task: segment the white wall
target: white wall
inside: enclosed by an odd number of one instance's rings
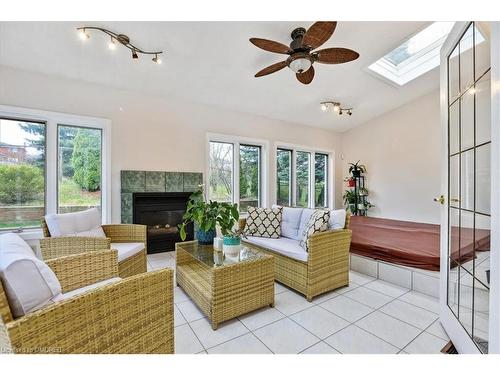
[[[370,192],[370,201],[377,206],[370,210],[370,216],[420,222],[440,223],[439,207],[432,199],[440,194],[440,154],[441,140],[439,92],[436,91],[342,134],[342,151],[344,158],[342,165],[344,177],[348,175],[348,163],[360,160],[367,168],[367,187]],[[345,183],[341,190],[345,190]]]
[[[336,190],[341,189],[340,160],[338,156],[340,147],[340,136],[334,132],[242,113],[228,111],[199,104],[188,103],[167,98],[154,97],[127,91],[4,67],[0,67],[0,104],[17,106],[105,118],[112,120],[112,222],[120,222],[120,170],[131,169],[205,172],[205,146],[207,132],[236,135],[269,140],[271,148],[275,142],[290,143],[326,149],[335,150],[337,178]],[[275,197],[275,183],[270,183],[270,197]],[[270,181],[275,181],[275,174],[271,168]],[[269,165],[274,165],[274,155],[270,156]],[[338,192],[336,205],[341,204]]]

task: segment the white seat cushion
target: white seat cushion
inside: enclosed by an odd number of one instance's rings
[[[56,296],[52,298],[52,302],[57,302],[65,300],[84,293],[90,290],[96,289],[96,288],[117,282],[121,280],[123,280],[119,277],[116,277],[105,280],[92,284],[64,293],[61,293]]]
[[[46,223],[52,237],[69,236],[93,236],[106,237],[101,227],[101,213],[99,209],[95,208],[92,208],[87,210],[78,212],[61,214],[50,214],[45,216]]]
[[[299,241],[292,239],[283,237],[276,239],[257,237],[252,237],[250,236],[243,240],[245,241],[278,253],[283,255],[303,262],[307,262],[308,254],[305,249],[300,246]]]
[[[8,233],[0,235],[0,275],[13,317],[18,318],[30,312],[38,309],[49,303],[52,298],[61,292],[61,286],[56,276],[49,266],[37,258],[29,245],[18,235],[14,233]]]
[[[302,211],[304,210],[301,208],[283,207],[282,214],[281,229],[281,236],[292,239],[299,240],[299,233],[298,233]],[[279,207],[283,206],[274,205],[272,207],[274,208]]]
[[[144,249],[144,243],[111,243],[110,246],[111,249],[116,249],[118,252],[118,262],[120,262],[138,253],[142,250]]]
[[[346,215],[346,210],[344,209],[341,209],[337,210],[330,210],[329,228],[332,229],[344,229],[345,225]]]

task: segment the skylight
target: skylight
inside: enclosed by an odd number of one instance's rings
[[[438,66],[440,61],[440,50],[444,42],[454,25],[454,22],[434,22],[423,30],[416,34],[368,67],[369,69],[382,76],[401,86]]]

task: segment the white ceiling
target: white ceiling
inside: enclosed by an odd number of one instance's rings
[[[260,78],[254,78],[254,74],[263,67],[282,60],[284,55],[274,54],[258,49],[247,40],[252,36],[276,40],[286,44],[290,42],[290,32],[297,26],[309,27],[313,22],[93,22],[86,23],[61,22],[0,22],[0,64],[13,67],[162,96],[173,96],[181,99],[337,131],[344,131],[438,88],[439,81],[437,68],[400,88],[390,85],[368,73],[367,67],[405,39],[426,26],[430,22],[339,22],[332,38],[320,48],[335,47],[348,47],[360,53],[360,59],[340,66],[315,63],[316,75],[311,85],[303,85],[296,80],[292,71],[288,69]],[[95,31],[86,43],[79,40],[75,28],[82,25],[106,27],[116,32],[127,34],[137,46],[146,50],[164,49],[162,65],[153,64],[148,56],[140,56],[139,60],[132,60],[129,50],[120,46],[114,51],[107,49],[108,37]],[[326,100],[339,101],[344,105],[354,107],[353,116],[321,112],[319,103]]]

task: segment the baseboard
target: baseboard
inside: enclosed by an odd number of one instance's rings
[[[396,285],[434,297],[439,299],[439,271],[429,271],[416,268],[403,266],[389,263],[354,254],[350,254],[350,269],[354,271],[392,283]]]

